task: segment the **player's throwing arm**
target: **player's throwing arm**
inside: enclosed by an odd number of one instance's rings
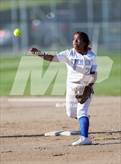
[[[58,62],[58,60],[56,56],[48,54],[48,53],[43,52],[36,48],[31,48],[29,51],[30,56],[31,54],[42,58],[45,60],[50,61]]]

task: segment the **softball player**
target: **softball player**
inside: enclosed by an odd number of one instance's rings
[[[95,62],[95,56],[96,56],[89,46],[90,42],[87,34],[83,32],[75,32],[73,36],[73,40],[72,44],[74,48],[63,51],[56,55],[51,55],[43,53],[39,50],[33,47],[30,51],[31,53],[39,56],[43,58],[44,60],[58,62],[63,62],[66,64],[67,68],[67,79],[66,100],[66,112],[69,117],[73,118],[78,120],[80,127],[80,138],[76,141],[72,143],[73,146],[80,145],[85,145],[90,144],[92,143],[88,136],[89,123],[88,112],[89,107],[92,97],[92,87],[96,80],[97,76],[97,72],[96,70],[97,66]],[[79,101],[79,99],[75,91],[79,91],[84,92],[85,85],[87,88],[91,88],[91,93],[83,102]]]

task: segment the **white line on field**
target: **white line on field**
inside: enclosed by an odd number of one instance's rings
[[[31,97],[33,98],[8,98],[8,102],[65,102],[65,99],[63,98],[35,98]]]

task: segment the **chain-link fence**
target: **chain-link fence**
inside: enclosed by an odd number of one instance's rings
[[[102,48],[107,50],[111,50],[120,51],[121,37],[121,0],[114,1],[116,0],[74,0],[76,1],[70,0],[71,1],[63,0],[5,0],[1,0],[0,3],[0,50],[8,51],[12,50],[14,51],[23,50],[33,45],[40,47],[47,50],[56,50],[56,51],[70,47],[71,47],[72,34],[76,31],[83,31],[88,33],[95,49]],[[22,31],[22,36],[19,38],[14,38],[12,32],[18,26]]]

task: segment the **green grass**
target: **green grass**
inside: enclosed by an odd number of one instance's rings
[[[117,56],[110,56],[113,61],[113,64],[111,72],[109,78],[102,82],[98,84],[98,83],[96,84],[95,91],[96,95],[109,95],[116,96],[121,95],[121,56],[119,55],[115,55]]]
[[[97,83],[95,87],[95,95],[108,95],[117,96],[121,95],[121,56],[119,55],[112,56],[112,55],[110,56],[113,61],[113,64],[111,72],[109,78],[104,81],[100,83]],[[19,63],[20,63],[21,57],[3,57],[3,55],[0,59],[0,96],[6,96],[10,95],[10,92],[14,81]],[[66,72],[65,66],[63,64],[61,70],[62,70],[62,74],[61,78],[59,82],[60,90],[62,90],[62,88],[65,92],[66,74],[63,72]],[[54,85],[53,85],[56,79],[56,77],[54,77],[52,82],[50,84],[45,93],[46,97],[47,96],[51,95],[51,92]],[[42,88],[47,85],[48,81],[51,77],[52,72],[54,72],[56,68],[58,63],[55,63],[52,68],[52,69],[48,70],[50,71],[46,84],[44,84],[40,87]],[[24,95],[30,95],[30,79],[29,77],[25,90]],[[45,73],[48,67],[49,63],[50,62],[44,62],[43,67],[43,74]],[[41,60],[40,61],[41,63]]]
[[[12,8],[21,8],[26,6],[27,7],[31,7],[41,5],[42,6],[46,6],[50,4],[50,6],[52,2],[49,0],[23,0],[23,3],[22,0],[16,0],[13,5],[11,0],[7,0],[5,1],[1,1],[0,4],[0,10],[2,11],[6,10],[10,10]],[[56,4],[64,2],[64,0],[54,0],[54,4]]]
[[[0,59],[0,96],[9,95],[10,90],[13,83],[13,80],[16,74],[16,72],[20,59],[20,57],[13,57],[15,58],[5,57],[5,58],[3,57],[1,58]]]

